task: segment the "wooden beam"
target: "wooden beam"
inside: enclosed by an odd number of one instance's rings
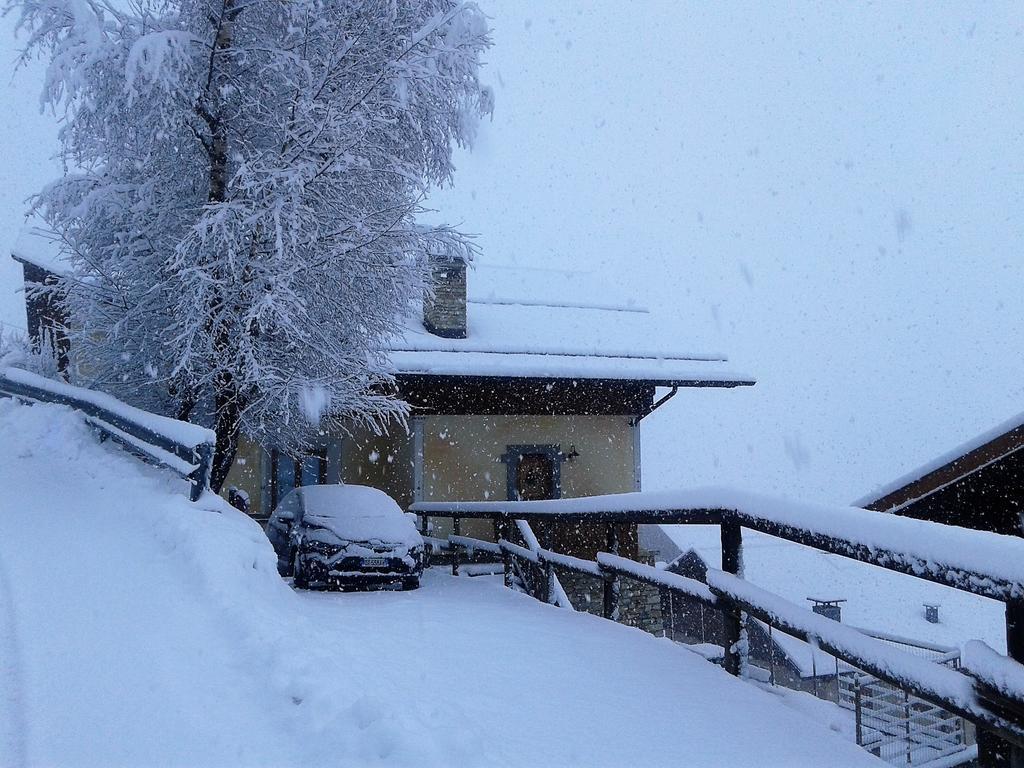
[[[618,576],[615,572],[607,572],[603,584],[603,609],[602,614],[604,618],[615,621],[619,620],[619,600],[620,584]],[[606,550],[610,553],[617,556],[619,551],[619,545],[616,525],[609,523],[606,527]]]
[[[743,615],[735,603],[723,610],[724,626],[724,669],[731,674],[738,676],[742,674],[747,661]],[[742,577],[742,526],[734,519],[723,519],[720,528],[722,571]]]
[[[1001,601],[1023,597],[1021,584],[984,573],[980,573],[903,553],[874,546],[870,547],[852,539],[826,535],[761,518],[754,514],[731,510],[723,512],[724,517],[734,519],[744,527],[823,551],[874,565],[925,580]]]

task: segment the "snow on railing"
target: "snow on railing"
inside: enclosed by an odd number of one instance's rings
[[[605,589],[604,617],[617,618],[617,584],[620,577],[647,582],[664,591],[683,595],[723,612],[725,669],[738,675],[745,666],[744,622],[747,614],[802,640],[815,644],[851,665],[981,725],[984,739],[997,735],[1019,749],[1024,747],[1024,664],[976,645],[961,671],[910,654],[887,641],[814,613],[742,580],[742,528],[748,528],[817,549],[1006,602],[1008,649],[1024,659],[1024,539],[851,508],[816,506],[724,490],[702,489],[694,491],[628,494],[547,501],[416,503],[409,509],[423,517],[480,518],[493,520],[500,531],[513,521],[600,524],[606,528],[610,552],[599,552],[594,562],[535,547],[521,547],[500,539],[498,546],[508,555],[542,566],[555,566],[604,580]],[[722,526],[722,571],[708,570],[708,585],[618,556],[615,529],[622,523],[710,523]],[[550,595],[534,595],[550,603]]]
[[[961,669],[975,678],[980,696],[992,705],[1010,710],[1018,716],[1024,718],[1024,665],[1000,654],[981,641],[976,640],[967,643],[961,661]]]
[[[145,459],[168,467],[191,482],[190,498],[195,502],[208,489],[216,434],[207,428],[151,413],[129,405],[105,393],[71,385],[12,367],[0,368],[0,395],[11,396],[23,400],[67,405],[83,413],[88,423]]]
[[[603,578],[603,572],[597,563],[580,558],[551,551],[543,548],[539,553],[543,560],[553,565],[572,570],[598,578]]]
[[[536,565],[540,565],[542,561],[538,552],[501,538],[498,543],[501,550],[506,553],[524,560]]]
[[[928,659],[911,655],[851,627],[824,617],[733,575],[710,568],[707,573],[708,586],[715,595],[732,603],[756,618],[790,635],[811,643],[854,666],[906,690],[911,690],[923,699],[939,704],[949,711],[1024,740],[1024,723],[995,714],[980,701],[970,678],[956,670]]]
[[[523,546],[501,539],[497,543],[455,534],[450,535],[447,540],[424,537],[435,549],[442,550],[446,549],[452,553],[452,563],[453,575],[463,572],[464,566],[459,563],[459,548],[463,549],[471,557],[477,552],[486,552],[497,556],[512,555],[537,566],[545,565],[547,559],[544,555],[553,554],[541,548],[538,541],[529,524],[521,521],[517,526],[523,539],[527,546]],[[541,598],[558,606],[572,609],[571,603],[556,575],[548,569],[544,575],[547,594]]]
[[[699,600],[710,606],[715,606],[717,601],[715,596],[705,583],[692,579],[622,557],[604,553],[598,553],[596,561],[600,570],[651,584],[660,588],[666,588]]]
[[[575,610],[572,605],[555,572],[550,566],[545,566],[544,571],[544,583],[548,593],[545,601],[570,610]],[[536,563],[544,564],[541,544],[538,540],[533,528],[524,520],[516,520],[515,524],[531,555],[537,558]]]
[[[714,488],[677,491],[628,493],[546,501],[420,502],[409,508],[418,514],[452,517],[595,522],[718,524],[727,517],[745,527],[825,551],[866,562],[998,600],[1024,599],[1024,538],[957,527],[851,507],[806,504],[773,497]]]
[[[488,552],[496,555],[500,555],[502,551],[499,544],[469,537],[452,535],[447,541],[450,544],[461,546],[471,553],[478,551]]]

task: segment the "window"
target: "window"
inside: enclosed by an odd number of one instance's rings
[[[276,449],[270,451],[271,462],[270,473],[270,489],[271,509],[275,508],[280,500],[294,487],[327,483],[327,461],[326,450],[296,459]]]
[[[564,456],[558,445],[508,445],[501,459],[507,466],[507,497],[511,500],[535,500],[561,498],[561,466]]]

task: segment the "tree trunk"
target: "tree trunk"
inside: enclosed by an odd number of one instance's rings
[[[236,380],[230,368],[232,333],[224,326],[225,320],[218,317],[227,303],[220,285],[208,309],[207,330],[213,334],[214,364],[217,368],[214,380],[215,431],[216,439],[210,485],[212,491],[219,494],[232,466],[237,451],[242,405]],[[206,105],[201,105],[199,110],[210,130],[210,140],[206,147],[209,163],[209,202],[224,203],[227,199],[228,171],[228,151],[227,128],[217,108],[218,99],[215,95]],[[207,88],[216,94],[220,84],[216,71],[217,56],[230,48],[232,0],[223,0],[221,15],[216,21],[214,51],[211,57]],[[215,268],[213,274],[215,284],[220,282],[222,277]]]
[[[214,396],[216,412],[215,431],[216,435],[215,448],[210,484],[211,489],[215,494],[220,492],[233,464],[237,452],[240,430],[240,419],[243,405],[234,378],[230,372],[222,371],[217,377]]]

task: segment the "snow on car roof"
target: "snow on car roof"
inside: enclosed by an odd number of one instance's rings
[[[297,490],[303,495],[305,513],[328,517],[377,517],[403,513],[397,502],[384,492],[378,489],[366,486],[346,484],[304,486]]]

